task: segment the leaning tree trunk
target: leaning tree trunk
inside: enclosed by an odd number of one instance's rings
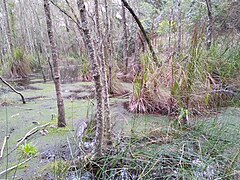
[[[146,32],[139,19],[133,10],[127,2],[126,0],[121,0],[124,6],[126,7],[133,17],[138,25],[147,43],[153,58],[153,60],[158,67],[160,65],[157,58],[156,54],[152,46],[151,42],[146,33]]]
[[[87,14],[86,13],[86,8],[83,0],[77,0],[78,7],[80,12],[81,21],[82,25],[84,38],[86,42],[87,47],[90,60],[91,60],[93,76],[95,84],[96,95],[97,105],[97,120],[96,118],[97,123],[96,128],[95,143],[95,147],[94,152],[96,156],[100,156],[102,153],[102,147],[104,131],[104,122],[103,111],[102,92],[102,87],[100,71],[98,66],[95,52],[93,48],[93,44],[92,40],[88,26]]]
[[[207,37],[206,42],[207,40],[206,44],[207,42],[207,49],[209,50],[211,46],[212,42],[212,34],[213,24],[212,9],[211,0],[206,0],[207,9],[208,13],[208,17],[207,32]]]
[[[48,0],[44,0],[44,9],[46,17],[47,29],[50,45],[51,49],[53,65],[54,75],[54,81],[56,92],[57,99],[58,115],[58,127],[65,127],[66,125],[65,114],[64,103],[62,95],[61,79],[60,76],[59,61],[57,55],[57,48],[54,40],[52,28],[52,22],[50,10],[49,2]]]

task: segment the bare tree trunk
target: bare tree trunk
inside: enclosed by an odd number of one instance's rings
[[[4,55],[5,53],[4,48],[4,44],[6,44],[5,41],[3,29],[1,25],[0,26],[0,38],[1,36],[0,43],[1,41],[0,46],[0,59],[1,63],[0,61],[1,64],[0,65],[1,67],[4,66],[4,65],[6,61]],[[1,20],[0,22],[1,24]]]
[[[181,50],[182,36],[182,20],[181,13],[182,15],[181,10],[181,0],[178,0],[178,45],[177,49],[178,55],[180,54]]]
[[[127,30],[126,15],[124,4],[122,2],[122,19],[123,35],[123,59],[125,63],[125,74],[129,73],[128,72],[128,39]]]
[[[81,21],[83,30],[83,35],[84,35],[88,51],[89,57],[91,61],[92,65],[93,78],[94,78],[96,92],[97,108],[97,120],[96,118],[97,123],[95,139],[95,148],[94,152],[96,156],[100,156],[102,153],[102,147],[104,131],[104,122],[103,111],[102,92],[102,88],[101,77],[98,64],[97,63],[96,55],[94,50],[93,48],[93,44],[92,40],[88,26],[88,22],[86,12],[86,8],[83,0],[77,0],[78,7],[80,12]]]
[[[113,94],[112,85],[112,70],[113,64],[112,55],[112,51],[110,39],[110,35],[109,30],[110,30],[109,25],[109,20],[108,13],[109,15],[108,6],[107,0],[104,0],[105,10],[105,26],[106,42],[104,43],[105,53],[105,62],[108,62],[108,70],[109,72],[108,77],[109,89],[109,93],[112,94]]]
[[[148,37],[144,29],[144,28],[141,23],[139,19],[136,14],[135,14],[133,10],[127,2],[126,0],[121,0],[125,7],[126,7],[133,17],[141,30],[142,33],[147,43],[153,58],[153,60],[156,64],[158,66],[160,65],[157,58],[156,54]]]
[[[49,2],[48,0],[44,0],[44,9],[46,17],[47,28],[50,45],[52,54],[53,65],[54,75],[54,81],[56,92],[57,99],[58,115],[58,127],[65,127],[66,125],[65,114],[64,103],[62,95],[61,79],[60,76],[59,61],[57,55],[57,48],[54,40],[52,28],[52,22],[51,18]]]
[[[206,0],[207,9],[208,13],[208,18],[207,33],[207,40],[206,38],[207,42],[206,42],[207,44],[207,50],[209,50],[211,46],[212,42],[212,36],[213,24],[212,9],[212,5],[211,0]]]
[[[42,75],[42,77],[45,84],[46,82],[46,78],[42,65],[40,57],[40,54],[37,42],[36,43],[35,48],[35,52],[36,52],[39,65]]]
[[[102,70],[103,84],[103,91],[104,109],[106,133],[106,140],[107,138],[108,142],[111,142],[111,123],[110,106],[109,100],[108,85],[107,77],[106,66],[106,62],[107,60],[106,55],[104,59],[103,56],[103,52],[102,43],[101,45],[98,41],[98,46],[100,49],[100,62],[102,66]],[[96,20],[97,32],[98,37],[101,37],[100,29],[99,16],[98,0],[94,0],[95,2],[95,16]]]
[[[172,20],[173,8],[171,8],[171,10],[169,12],[169,28],[168,35],[169,33],[168,41],[168,45],[170,49],[171,46],[171,41],[172,27]]]
[[[6,28],[7,34],[7,39],[9,47],[9,49],[11,53],[11,54],[13,58],[13,48],[12,35],[10,27],[9,18],[7,6],[6,0],[3,0],[3,5],[5,13]]]

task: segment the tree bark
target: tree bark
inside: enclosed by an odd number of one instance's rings
[[[122,19],[123,35],[123,59],[125,63],[125,74],[129,73],[128,72],[128,39],[127,30],[126,15],[124,4],[122,2]]]
[[[142,33],[147,43],[153,58],[153,60],[156,64],[157,66],[161,66],[160,65],[157,58],[156,54],[148,37],[144,28],[141,23],[139,19],[133,10],[127,2],[126,0],[121,0],[125,7],[126,7],[133,17],[141,30]]]
[[[103,111],[102,92],[102,88],[101,77],[98,64],[97,63],[96,55],[94,50],[93,48],[93,44],[88,25],[87,15],[86,12],[86,8],[83,0],[77,0],[78,10],[79,8],[83,32],[84,38],[86,42],[87,47],[90,60],[91,60],[92,65],[93,79],[94,77],[96,95],[97,105],[97,120],[96,118],[97,123],[96,128],[95,143],[95,147],[94,152],[96,156],[101,156],[102,152],[103,137],[104,131],[104,122]]]
[[[98,46],[100,49],[100,62],[102,67],[103,91],[104,109],[104,114],[105,120],[106,138],[108,142],[111,142],[111,123],[110,106],[109,100],[108,85],[106,68],[107,56],[103,57],[103,50],[102,45],[98,40]],[[95,13],[97,32],[98,37],[102,37],[100,30],[99,15],[98,0],[94,0],[95,4]]]
[[[178,44],[177,48],[178,56],[180,54],[181,50],[182,36],[182,24],[181,9],[181,0],[178,0]]]
[[[109,30],[110,32],[110,26],[109,28],[110,24],[109,19],[108,13],[109,15],[108,6],[107,0],[104,0],[105,12],[105,28],[106,42],[104,44],[105,51],[103,52],[105,52],[104,59],[105,57],[105,62],[108,62],[108,70],[109,74],[108,75],[109,89],[109,93],[112,94],[113,94],[112,83],[113,85],[112,80],[112,70],[113,68],[112,51],[110,38],[111,36]]]
[[[171,46],[171,41],[172,27],[172,20],[173,8],[171,8],[171,10],[169,12],[169,18],[168,22],[169,24],[168,37],[168,45],[170,49]]]
[[[207,37],[206,42],[207,40],[206,44],[207,42],[207,50],[209,50],[211,46],[212,42],[212,36],[213,24],[212,9],[212,5],[211,0],[206,0],[207,9],[208,13],[208,17],[207,32]]]
[[[52,26],[52,22],[50,10],[49,2],[48,0],[44,0],[44,9],[46,17],[47,29],[50,45],[51,49],[53,65],[54,75],[54,81],[56,92],[57,99],[58,115],[58,127],[65,127],[66,125],[65,114],[64,103],[62,95],[61,79],[60,75],[59,62],[57,55],[57,49],[55,41],[53,35]]]
[[[10,27],[9,18],[7,6],[6,0],[3,0],[3,6],[5,13],[6,29],[7,35],[7,39],[8,43],[12,58],[13,58],[13,48],[12,35]]]

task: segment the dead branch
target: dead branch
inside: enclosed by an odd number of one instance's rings
[[[23,138],[19,139],[17,144],[15,148],[15,149],[18,148],[21,143],[26,139],[37,132],[39,130],[51,124],[49,123],[39,126],[37,126],[32,129],[28,132],[27,132]]]
[[[21,96],[23,104],[27,103],[26,102],[24,96],[23,97],[22,93],[18,92],[20,91],[14,90],[16,89],[7,82],[0,76],[0,80],[12,90],[16,93]]]
[[[3,156],[3,154],[7,140],[9,137],[10,136],[5,136],[4,139],[2,147],[0,153],[0,160]]]
[[[23,137],[17,140],[17,142],[19,142],[23,140],[28,138],[37,132],[38,132],[38,129],[34,129],[36,130],[30,132],[30,131]]]
[[[16,141],[18,142],[14,148],[5,156],[7,156],[17,149],[23,141],[37,132],[42,128],[46,127],[47,126],[51,124],[49,123],[39,126],[37,126],[32,129],[26,133],[24,137],[23,137]]]
[[[135,20],[139,27],[148,45],[153,58],[153,61],[157,64],[155,65],[159,66],[159,63],[155,52],[152,46],[151,42],[148,37],[144,28],[141,23],[139,19],[133,10],[127,2],[126,0],[121,0],[125,8],[129,9],[128,10],[131,14]]]
[[[70,6],[68,1],[66,1],[68,5],[68,7],[70,7],[72,14],[73,12],[74,18],[69,14],[62,8],[56,3],[52,0],[49,1],[56,7],[65,15],[76,24],[79,30],[83,30],[83,28],[82,28],[78,19],[75,13],[74,12],[74,11],[71,6]]]
[[[32,159],[32,157],[29,158],[22,162],[7,169],[1,172],[0,171],[0,176],[18,167],[26,163]]]

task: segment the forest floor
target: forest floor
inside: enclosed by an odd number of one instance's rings
[[[19,147],[14,152],[10,151],[15,148],[19,138],[22,138],[29,131],[35,127],[43,124],[50,123],[45,129],[45,131],[41,130],[29,137],[25,143],[33,145],[37,150],[37,156],[32,159],[28,162],[14,170],[0,176],[0,179],[7,178],[12,178],[15,173],[15,179],[45,179],[49,178],[49,172],[53,171],[55,166],[56,159],[68,159],[73,155],[69,153],[71,148],[69,143],[75,136],[81,123],[86,122],[95,114],[93,106],[95,102],[93,99],[94,95],[94,88],[92,83],[88,82],[82,82],[63,84],[63,95],[65,99],[65,107],[66,111],[67,127],[60,129],[56,127],[57,121],[56,99],[53,82],[42,83],[40,79],[34,79],[28,86],[20,87],[19,88],[27,100],[27,104],[22,104],[18,95],[8,91],[5,87],[1,86],[0,97],[1,106],[0,113],[0,148],[5,136],[9,135],[7,146],[5,147],[4,156],[9,152],[11,152],[7,158],[0,159],[0,173],[6,169],[25,160],[27,158],[22,156],[21,148]],[[124,108],[123,104],[128,101],[128,98],[120,97],[111,98],[111,109],[114,133],[119,135],[130,136],[133,132],[139,136],[148,132],[158,131],[158,133],[167,134],[172,128],[173,120],[169,117],[158,115],[147,115],[141,114],[137,115],[129,112]],[[234,126],[239,123],[240,110],[236,108],[229,108],[217,116],[219,125],[227,122],[229,126],[226,127]],[[225,129],[224,137],[240,138],[239,132]],[[123,86],[128,90],[131,90],[131,85],[123,82]],[[215,122],[216,118],[211,118],[206,118],[210,121]],[[170,138],[174,138],[170,133]]]

